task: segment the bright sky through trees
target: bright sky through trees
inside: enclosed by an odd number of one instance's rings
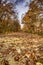
[[[17,15],[21,25],[22,28],[23,24],[21,24],[21,22],[23,15],[22,17],[23,13],[25,16],[25,14],[28,10],[29,9],[28,4],[30,1],[31,0],[10,0],[8,1],[15,2],[16,2],[15,9],[16,7],[16,13],[18,13],[18,15]]]

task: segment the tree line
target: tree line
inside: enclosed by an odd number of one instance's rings
[[[22,22],[24,25],[22,31],[32,33],[37,33],[41,34],[39,33],[43,34],[43,0],[30,0],[30,4],[27,6],[29,6],[29,10],[28,11],[25,15],[22,20]],[[0,33],[14,32],[20,31],[21,30],[18,18],[17,17],[17,13],[16,15],[14,8],[13,10],[13,6],[16,6],[12,4],[14,3],[8,2],[6,1],[8,0],[0,0]]]

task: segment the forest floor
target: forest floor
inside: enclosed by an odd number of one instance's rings
[[[43,65],[43,37],[40,36],[36,34],[20,33],[12,33],[14,34],[10,34],[6,35],[8,34],[2,35],[0,35],[0,65]]]

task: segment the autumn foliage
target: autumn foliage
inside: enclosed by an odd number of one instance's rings
[[[9,2],[8,1],[8,4],[6,0],[2,1],[4,0],[0,0],[0,33],[4,33],[11,32],[19,31],[20,29],[20,25],[18,21],[17,16],[14,11],[13,8],[13,3]]]
[[[43,0],[32,0],[29,5],[29,9],[25,16],[24,16],[23,20],[24,28],[22,28],[26,30],[25,31],[31,32],[35,33],[33,32],[43,32]],[[26,27],[27,27],[27,28],[26,29]]]

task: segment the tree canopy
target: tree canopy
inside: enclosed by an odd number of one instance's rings
[[[8,4],[6,0],[2,1],[4,0],[0,0],[0,33],[9,31],[18,31],[20,27],[20,25],[18,21],[17,16],[14,11],[13,8],[13,3],[9,2],[8,1]],[[17,27],[18,27],[18,28],[17,29]],[[17,30],[15,30],[15,29],[16,29]]]

